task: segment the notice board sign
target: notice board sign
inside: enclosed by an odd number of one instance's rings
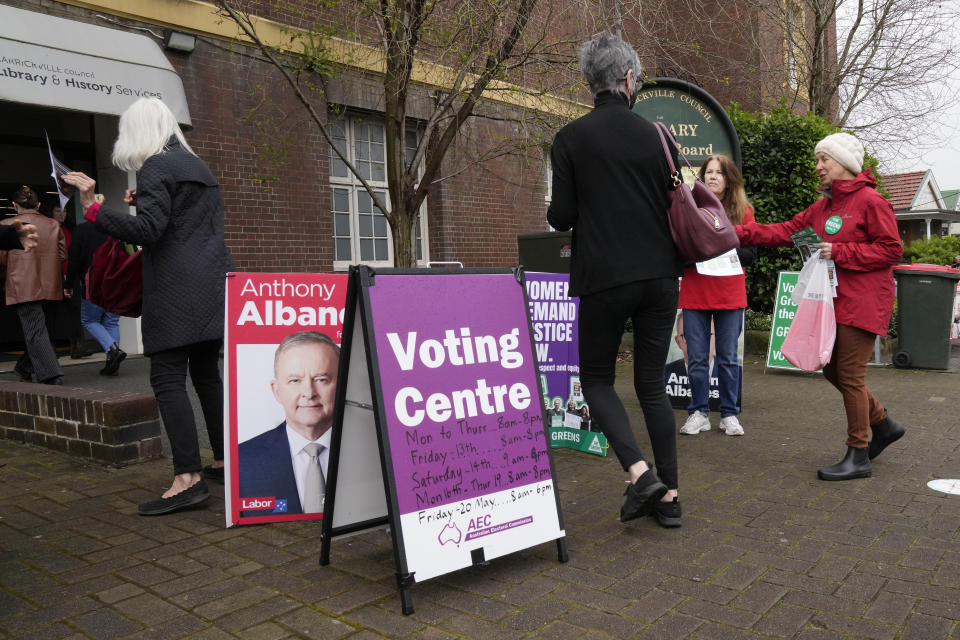
[[[340,377],[348,382],[343,404],[366,412],[376,427],[378,451],[367,451],[366,459],[382,459],[384,486],[404,614],[413,612],[409,589],[415,583],[547,542],[557,541],[559,560],[566,561],[565,536],[542,403],[522,273],[511,270],[375,270],[360,266],[353,269],[348,305],[355,311],[346,315],[344,351],[349,351],[349,370],[341,368]],[[337,441],[337,432],[347,433],[352,427],[342,418],[334,427],[332,519],[325,526],[321,562],[328,562],[329,538],[340,530],[355,530],[363,523],[340,519],[340,473],[347,461],[359,457],[349,444]],[[355,370],[361,351],[366,359],[366,370]],[[369,403],[362,397],[367,383]]]
[[[293,446],[303,438],[303,444],[315,440],[325,444],[331,440],[338,367],[338,346],[341,341],[348,276],[284,273],[232,273],[227,276],[224,359],[224,424],[226,525],[321,519],[324,514],[306,494],[302,468],[295,471],[298,461]],[[313,374],[327,376],[305,392],[292,386],[299,378],[290,379],[291,365],[310,367]],[[306,410],[297,407],[297,398],[310,397],[309,415],[301,415]],[[328,452],[317,462],[325,475],[328,465]],[[299,354],[308,359],[293,360]],[[283,354],[277,353],[283,343]]]
[[[792,301],[792,294],[798,280],[799,272],[779,272],[772,323],[770,332],[766,367],[800,371],[800,369],[791,364],[780,351],[783,342],[789,330],[798,306]]]

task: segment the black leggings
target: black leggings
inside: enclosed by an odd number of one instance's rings
[[[638,281],[581,297],[579,311],[579,335],[580,377],[584,394],[592,415],[608,439],[624,470],[643,459],[625,409],[614,388],[616,361],[627,317],[632,319],[634,342],[634,383],[653,450],[657,473],[669,489],[678,489],[678,482],[675,415],[665,391],[664,370],[678,303],[679,287],[676,277]]]
[[[188,345],[150,354],[150,381],[159,406],[160,415],[171,445],[175,474],[203,471],[194,414],[186,388],[186,377],[188,370],[199,399],[215,460],[223,460],[223,386],[219,366],[219,357],[222,340],[213,340]]]

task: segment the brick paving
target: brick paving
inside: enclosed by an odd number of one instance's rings
[[[742,438],[725,437],[715,429],[695,437],[679,436],[683,528],[663,530],[650,518],[622,525],[617,516],[625,480],[615,461],[564,450],[554,452],[571,561],[558,564],[554,544],[543,545],[413,586],[414,615],[401,616],[390,537],[383,529],[334,540],[330,566],[319,567],[319,525],[311,522],[225,528],[221,487],[206,508],[155,518],[136,516],[136,503],[156,496],[168,483],[171,470],[167,458],[118,469],[82,462],[65,454],[0,440],[0,638],[239,638],[256,639],[305,638],[516,639],[691,638],[705,640],[780,638],[819,640],[846,638],[960,640],[960,497],[930,491],[925,482],[935,478],[960,478],[960,429],[956,414],[958,374],[871,368],[867,379],[881,401],[908,427],[907,436],[877,459],[870,479],[838,483],[818,482],[815,469],[836,462],[845,450],[841,398],[820,376],[766,371],[759,362],[746,363]],[[133,359],[124,364],[127,381],[66,374],[78,384],[134,385],[145,391],[144,362]],[[626,367],[618,382],[645,449],[649,450]]]

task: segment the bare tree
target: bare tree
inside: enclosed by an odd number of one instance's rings
[[[720,3],[709,0],[625,0],[624,19],[633,27],[632,40],[645,43],[655,72],[682,75],[729,99],[756,109],[764,109],[782,98],[795,108],[807,110],[830,118],[835,124],[858,132],[875,147],[893,150],[908,141],[920,148],[939,144],[937,137],[925,135],[958,97],[946,80],[960,65],[954,33],[959,14],[957,0],[738,0]]]
[[[860,133],[877,147],[891,152],[905,143],[918,143],[920,147],[938,144],[936,137],[925,135],[956,98],[956,92],[944,81],[957,69],[959,52],[952,36],[959,14],[954,0],[804,0],[814,18],[809,25],[810,32],[801,34],[811,45],[807,89],[809,103],[816,113],[829,114],[831,101],[837,101],[836,124]],[[830,37],[834,20],[836,24],[836,63],[830,64],[828,48],[833,44]]]
[[[301,12],[299,20],[309,23],[307,30],[289,30],[282,49],[265,42],[258,30],[259,18],[237,6],[240,0],[217,0],[221,14],[236,23],[267,60],[277,68],[332,149],[358,179],[390,224],[396,266],[416,265],[415,225],[420,207],[441,174],[447,154],[469,120],[481,116],[511,120],[515,132],[513,143],[538,127],[533,124],[538,110],[522,108],[552,92],[573,96],[579,81],[571,74],[573,43],[582,39],[587,4],[572,3],[561,8],[534,0],[480,0],[457,2],[418,0],[328,0],[321,15]],[[389,201],[385,200],[334,142],[328,119],[325,86],[331,77],[361,62],[333,49],[343,43],[365,45],[373,58],[362,63],[379,68],[376,82],[381,83]],[[406,132],[414,125],[422,132],[413,155],[405,153]],[[479,161],[505,151],[505,143],[490,145],[478,153]],[[490,95],[518,106],[513,109],[488,108]],[[415,81],[415,66],[428,64],[429,81]],[[317,9],[312,3],[288,2],[288,16],[305,7]],[[416,122],[410,121],[413,101],[424,116]]]

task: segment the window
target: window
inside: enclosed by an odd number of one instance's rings
[[[552,201],[552,181],[553,179],[552,164],[550,157],[550,151],[548,148],[544,153],[545,192],[545,213],[548,209]],[[555,229],[546,221],[546,227],[548,231],[555,231]]]
[[[394,264],[391,233],[386,217],[371,195],[331,147],[329,151],[334,270],[345,270],[349,265],[360,263],[376,266],[390,266]],[[330,128],[333,143],[349,160],[385,206],[389,206],[389,196],[386,173],[386,143],[383,122],[377,117],[346,114],[338,117],[331,115]],[[421,207],[416,224],[415,241],[418,263],[424,263],[425,207]],[[407,162],[412,162],[418,139],[418,130],[406,129],[405,154]]]

